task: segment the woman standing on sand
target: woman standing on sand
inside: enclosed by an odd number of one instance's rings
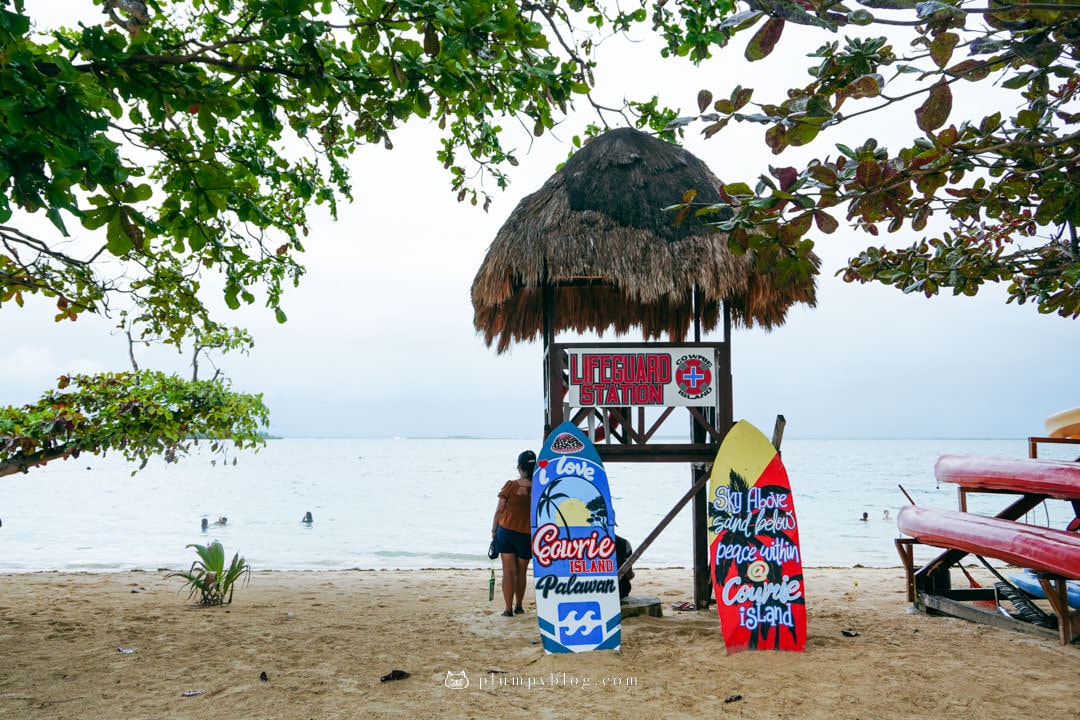
[[[492,535],[502,563],[502,588],[505,604],[503,616],[508,617],[524,612],[522,605],[525,592],[528,563],[531,558],[530,509],[532,477],[536,461],[535,453],[527,449],[519,454],[517,463],[518,477],[505,483],[498,495],[499,500],[492,524]]]

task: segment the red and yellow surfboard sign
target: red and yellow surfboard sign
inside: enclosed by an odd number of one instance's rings
[[[717,453],[710,476],[708,500],[708,535],[714,592],[727,653],[731,654],[748,649],[769,649],[803,651],[806,639],[806,618],[801,554],[796,513],[788,476],[777,451],[758,429],[746,421],[739,421],[729,431]]]

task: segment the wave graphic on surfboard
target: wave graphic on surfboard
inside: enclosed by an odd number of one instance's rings
[[[559,607],[559,630],[560,640],[564,645],[583,644],[593,644],[600,641],[603,637],[603,625],[601,609],[598,603],[582,603],[564,604]]]

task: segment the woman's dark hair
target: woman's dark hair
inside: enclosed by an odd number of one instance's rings
[[[520,469],[525,471],[527,475],[531,477],[535,469],[536,457],[535,453],[529,449],[520,453],[517,460],[517,467]]]

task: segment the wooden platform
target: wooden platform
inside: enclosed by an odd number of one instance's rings
[[[621,614],[623,619],[643,615],[654,617],[663,617],[661,603],[658,598],[629,596],[621,600]]]

